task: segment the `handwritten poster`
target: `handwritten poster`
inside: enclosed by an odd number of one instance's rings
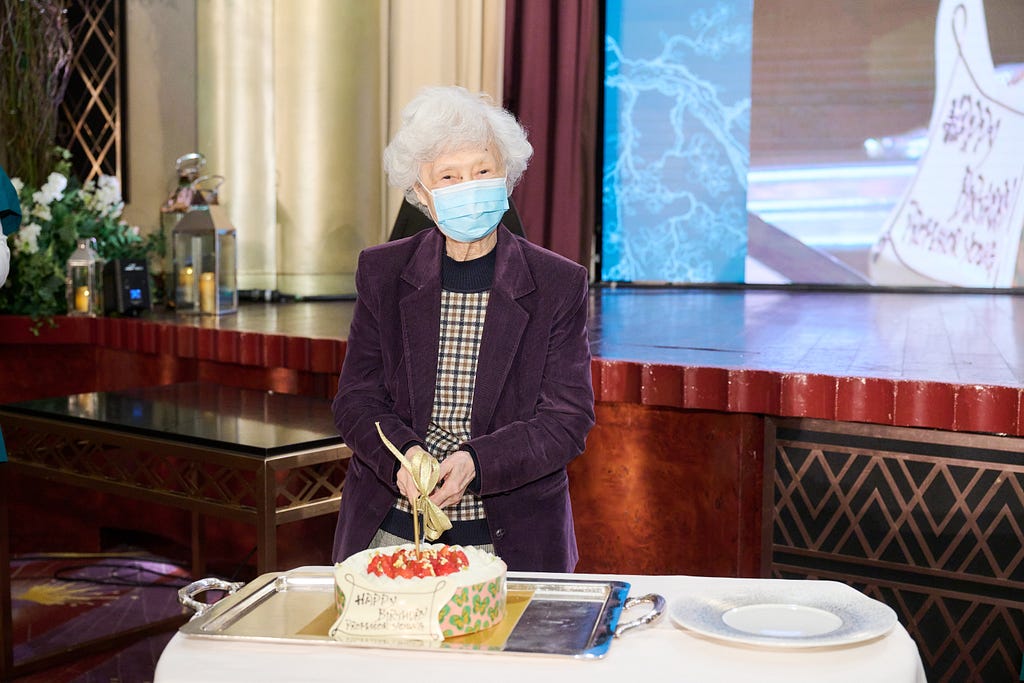
[[[993,68],[982,0],[944,0],[940,5],[936,30],[936,93],[928,135],[928,144],[911,184],[889,218],[872,258],[876,284],[899,284],[899,266],[943,284],[970,287],[1010,287],[1018,284],[1015,274],[1024,215],[1024,89],[1015,90],[998,79]]]

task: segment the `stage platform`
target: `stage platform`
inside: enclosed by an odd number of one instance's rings
[[[590,328],[598,400],[652,405],[1004,434],[1022,435],[1021,390],[1024,385],[1024,300],[1016,293],[903,292],[782,288],[592,288]],[[57,329],[43,328],[38,338],[29,332],[27,318],[0,317],[0,343],[90,343],[131,352],[170,356],[181,362],[215,363],[281,369],[272,380],[278,390],[332,396],[354,303],[350,300],[286,303],[245,303],[236,314],[215,318],[158,314],[142,319],[57,319]],[[182,380],[164,362],[164,375],[144,379],[144,384]],[[29,397],[13,386],[11,400]],[[320,377],[311,386],[309,372]]]
[[[674,406],[953,430],[1019,434],[1024,422],[1018,415],[1024,367],[1024,300],[1015,294],[917,293],[775,289],[710,290],[698,289],[599,289],[593,293],[592,339],[594,355],[603,367],[627,364],[616,371],[640,377],[607,385],[601,372],[601,397],[605,400],[628,400]]]

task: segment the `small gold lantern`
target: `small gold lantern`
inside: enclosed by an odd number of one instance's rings
[[[195,208],[181,218],[173,229],[172,236],[176,311],[181,313],[211,315],[222,315],[236,312],[238,307],[236,244],[236,231],[231,225],[226,212],[220,205],[212,204]]]
[[[102,314],[101,279],[103,263],[95,251],[96,238],[78,238],[76,248],[69,258],[66,265],[66,296],[68,315],[95,317]]]

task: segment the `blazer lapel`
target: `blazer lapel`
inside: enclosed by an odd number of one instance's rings
[[[500,227],[498,241],[493,285],[491,290],[479,352],[471,422],[472,436],[484,434],[492,418],[499,397],[520,346],[523,334],[529,320],[529,313],[518,303],[517,299],[533,291],[535,284],[519,244],[505,228]]]
[[[406,362],[407,379],[413,418],[412,430],[423,436],[426,432],[433,405],[437,368],[439,342],[440,296],[441,289],[440,272],[441,249],[443,245],[443,236],[435,229],[425,237],[402,272],[402,280],[413,288],[402,296],[399,303],[401,322],[402,345]]]

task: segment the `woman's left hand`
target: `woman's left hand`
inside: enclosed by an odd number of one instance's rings
[[[476,476],[475,464],[472,457],[467,451],[456,451],[440,462],[439,485],[431,495],[430,498],[438,507],[443,508],[456,504],[460,501],[466,489]]]

